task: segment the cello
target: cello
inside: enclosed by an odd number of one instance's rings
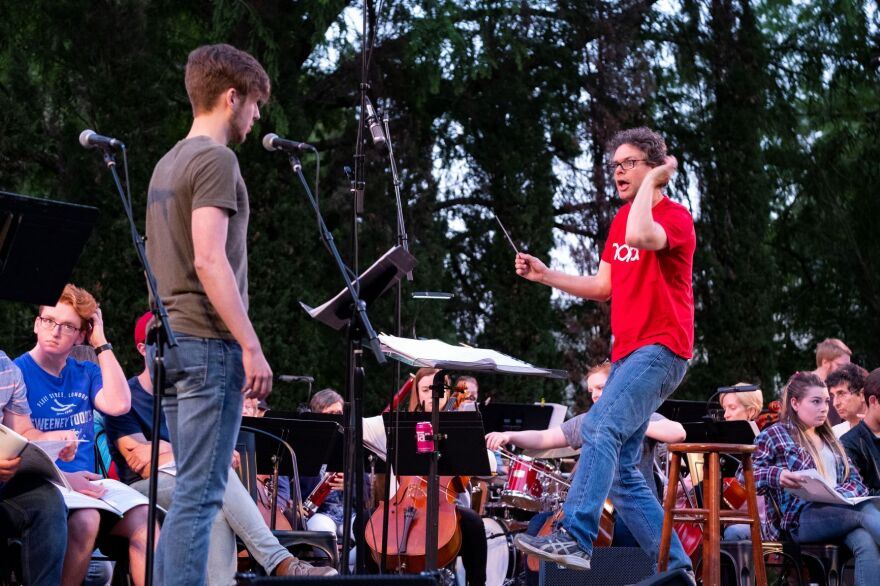
[[[400,477],[399,489],[389,501],[389,531],[386,570],[416,573],[424,571],[426,564],[427,510],[427,481],[426,477]],[[437,565],[442,568],[454,561],[460,550],[462,539],[459,518],[455,503],[456,494],[464,491],[464,486],[468,481],[468,477],[440,476],[439,527]],[[383,530],[384,502],[380,504],[365,527],[365,540],[376,563],[381,565],[381,537]]]

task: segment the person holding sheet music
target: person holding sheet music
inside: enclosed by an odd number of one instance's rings
[[[853,551],[855,558],[855,581],[858,586],[874,585],[880,573],[880,512],[872,500],[853,505],[833,504],[802,500],[787,490],[801,488],[807,480],[801,471],[816,470],[836,492],[844,497],[866,496],[869,492],[831,428],[828,418],[830,400],[828,391],[823,381],[813,373],[803,371],[793,374],[784,388],[782,409],[779,422],[764,429],[757,437],[753,462],[757,492],[770,496],[776,506],[767,509],[769,525],[764,532],[770,539],[778,540],[784,533],[798,543],[843,541]]]
[[[208,570],[206,584],[210,586],[226,586],[234,583],[237,569],[237,535],[268,574],[279,576],[314,575],[324,576],[337,574],[333,568],[312,566],[295,558],[283,547],[265,524],[256,504],[234,470],[230,465],[221,510],[211,525],[207,558]],[[153,388],[148,362],[140,374],[128,380],[132,396],[132,408],[126,415],[106,417],[107,435],[113,458],[122,480],[144,495],[148,495],[152,442],[156,436],[153,432]],[[177,481],[172,447],[164,416],[160,418],[159,475],[157,481],[157,504],[167,510],[173,503]],[[146,356],[146,329],[152,314],[147,311],[136,323],[134,337],[136,349],[142,356]]]
[[[94,297],[83,289],[67,284],[56,306],[41,306],[33,325],[37,341],[35,348],[15,359],[28,388],[28,399],[36,427],[44,431],[62,429],[75,431],[80,440],[86,440],[72,461],[59,463],[73,489],[88,496],[99,498],[107,489],[90,481],[101,479],[95,470],[93,410],[97,409],[107,415],[119,415],[129,411],[131,398],[124,374],[104,333],[103,316]],[[109,536],[121,537],[128,541],[128,551],[131,575],[136,585],[144,584],[147,520],[147,506],[138,505],[127,510],[122,518],[95,508],[78,508],[71,511],[68,518],[68,543],[64,564],[62,585],[79,586],[86,576],[93,550]],[[76,361],[70,355],[74,346],[86,343],[92,345],[98,355],[98,364]]]
[[[61,583],[62,568],[67,542],[67,511],[61,496],[48,480],[38,475],[19,473],[20,457],[0,458],[0,539],[21,537],[22,547],[21,562],[23,583],[35,586],[55,586]],[[71,461],[77,450],[74,431],[41,432],[34,427],[30,417],[31,411],[27,401],[27,392],[20,369],[0,350],[0,408],[3,425],[29,440],[64,440],[70,442],[60,454],[63,461]]]
[[[586,414],[581,430],[584,447],[564,508],[565,518],[555,532],[543,537],[518,536],[516,544],[523,552],[576,569],[589,569],[603,504],[613,486],[616,470],[620,480],[615,501],[628,503],[619,512],[645,552],[656,556],[659,550],[663,511],[637,467],[643,440],[651,415],[675,391],[684,376],[693,351],[694,307],[692,286],[693,258],[697,241],[690,211],[662,193],[678,167],[675,157],[667,156],[666,143],[658,134],[647,128],[635,128],[616,133],[609,146],[613,156],[607,166],[613,177],[618,194],[625,203],[612,222],[596,275],[571,275],[550,269],[535,256],[518,252],[514,265],[519,276],[586,299],[604,302],[611,299],[612,367],[601,401]],[[670,552],[669,569],[692,572],[692,563],[674,534]]]

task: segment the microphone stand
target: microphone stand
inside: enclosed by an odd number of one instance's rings
[[[379,364],[385,364],[387,360],[381,350],[378,337],[369,320],[365,303],[361,299],[322,216],[316,200],[302,171],[302,166],[295,152],[288,152],[291,167],[300,180],[315,214],[322,237],[337,266],[352,300],[352,313],[347,329],[349,352],[347,375],[347,382],[350,404],[346,409],[345,443],[347,447],[344,469],[346,478],[346,491],[350,485],[353,498],[345,498],[343,518],[343,533],[342,574],[348,574],[348,560],[351,544],[351,526],[350,522],[352,507],[356,511],[355,526],[357,549],[357,567],[359,571],[363,570],[365,561],[364,510],[363,474],[364,466],[362,455],[363,433],[363,393],[364,373],[362,363],[363,350],[362,337],[369,339],[369,347]]]
[[[388,115],[386,110],[383,117],[384,130],[395,195],[397,219],[397,242],[405,251],[409,252],[407,235],[405,225],[399,179],[391,138]],[[390,463],[386,463],[386,472],[384,486],[384,492],[386,500],[383,512],[383,527],[381,539],[382,548],[380,568],[384,572],[387,559],[389,527],[389,507],[391,484]],[[402,281],[398,281],[396,285],[395,310],[395,336],[402,337]],[[394,424],[387,432],[386,444],[397,447],[398,415],[399,410],[393,409]],[[393,405],[397,391],[400,387],[400,361],[395,361],[394,368],[394,377],[389,405]],[[408,272],[407,278],[411,283],[413,279],[412,272]]]
[[[144,238],[140,236],[133,218],[130,201],[126,196],[117,171],[115,158],[109,148],[102,148],[104,160],[112,175],[130,226],[131,236],[145,275],[148,287],[154,301],[153,315],[159,324],[150,331],[150,339],[156,342],[156,352],[152,363],[153,395],[153,434],[151,448],[146,559],[146,564],[144,582],[146,586],[152,586],[154,558],[157,497],[157,483],[159,452],[158,436],[161,422],[161,399],[165,381],[164,348],[166,344],[170,348],[177,347],[177,342],[168,320],[168,314],[159,294],[157,282],[146,255]],[[124,146],[122,146],[127,182],[128,186],[127,159]]]

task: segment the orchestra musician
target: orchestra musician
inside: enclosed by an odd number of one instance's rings
[[[487,540],[482,520],[477,513],[467,506],[458,503],[456,507],[459,518],[462,540],[460,554],[465,571],[467,586],[480,586],[486,583],[486,569],[488,550]],[[422,368],[417,371],[414,379],[413,388],[408,405],[408,411],[417,411],[428,412],[432,411],[432,395],[431,386],[438,369]],[[451,394],[450,383],[447,376],[445,395],[441,399],[439,405],[440,410],[445,410]]]

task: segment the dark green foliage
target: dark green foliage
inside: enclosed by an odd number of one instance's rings
[[[603,168],[606,141],[620,128],[648,123],[664,134],[682,166],[669,195],[691,207],[697,219],[697,358],[680,396],[705,397],[713,387],[742,380],[760,381],[768,390],[794,370],[811,366],[814,343],[828,336],[844,337],[867,367],[880,363],[880,260],[874,225],[880,215],[880,198],[873,192],[878,158],[878,22],[865,3],[722,0],[682,0],[673,12],[648,0],[605,1],[424,0],[369,3],[371,21],[379,23],[371,71],[372,97],[389,111],[411,248],[419,262],[413,282],[403,285],[403,334],[480,344],[541,365],[569,370],[571,385],[535,379],[481,377],[484,393],[503,400],[560,400],[567,391],[585,408],[580,382],[585,369],[610,355],[609,305],[551,296],[550,289],[520,280],[513,272],[513,254],[491,214],[499,215],[519,247],[545,259],[563,249],[576,271],[593,272],[619,202]],[[251,315],[275,372],[315,375],[318,386],[344,386],[346,354],[342,335],[308,320],[298,303],[319,304],[342,286],[286,158],[265,153],[258,140],[267,131],[312,142],[321,149],[320,206],[346,261],[362,269],[395,243],[394,199],[386,158],[368,147],[365,215],[360,223],[357,264],[352,254],[351,197],[342,166],[353,165],[361,40],[351,29],[361,3],[342,0],[173,2],[36,0],[26,3],[3,0],[0,40],[0,189],[96,205],[102,215],[72,280],[97,294],[127,373],[141,368],[130,341],[133,322],[147,304],[143,282],[118,198],[97,153],[82,151],[75,139],[84,127],[122,138],[129,145],[134,209],[142,230],[145,191],[153,165],[187,131],[191,116],[182,81],[187,52],[200,44],[223,41],[250,51],[266,65],[274,92],[248,142],[236,148],[252,200],[250,255]],[[13,356],[31,347],[34,308],[4,303],[0,307],[0,346]],[[392,385],[392,368],[378,369],[367,356],[368,412],[384,405]],[[377,330],[394,333],[393,290],[369,309]],[[277,385],[272,404],[289,409],[305,398],[305,387]],[[456,294],[450,302],[410,300],[415,290],[446,290]],[[305,157],[307,176],[313,181],[314,158]]]

